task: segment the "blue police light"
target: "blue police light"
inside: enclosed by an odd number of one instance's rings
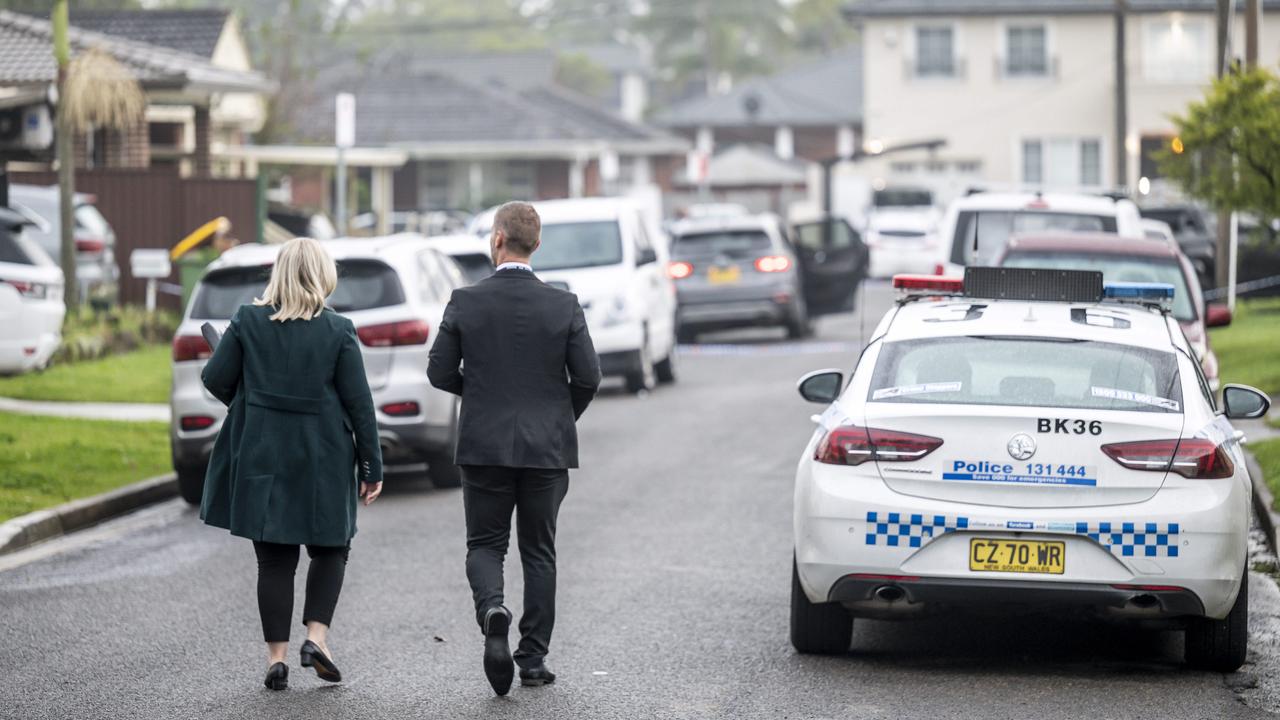
[[[1110,300],[1157,304],[1163,307],[1171,307],[1175,293],[1174,285],[1163,283],[1125,282],[1117,282],[1104,284],[1104,298]]]

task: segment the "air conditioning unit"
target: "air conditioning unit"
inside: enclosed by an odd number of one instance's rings
[[[43,92],[29,92],[0,98],[0,155],[11,155],[16,152],[27,153],[37,153],[51,149],[54,139],[54,124],[48,96]]]

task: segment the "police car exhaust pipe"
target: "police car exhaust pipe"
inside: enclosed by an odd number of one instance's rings
[[[1144,593],[1131,598],[1130,602],[1133,606],[1144,609],[1154,607],[1159,604],[1159,600],[1153,595]]]
[[[904,591],[899,587],[894,585],[884,585],[876,589],[874,593],[876,598],[883,601],[892,602],[902,599],[905,595]]]

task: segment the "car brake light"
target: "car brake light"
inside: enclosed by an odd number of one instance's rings
[[[399,322],[366,326],[357,329],[357,334],[361,342],[368,347],[384,347],[426,344],[430,332],[428,324],[422,320],[409,320]]]
[[[174,362],[181,362],[205,359],[211,356],[212,350],[202,336],[194,335],[181,335],[174,338],[172,349],[172,358]]]
[[[871,460],[887,462],[907,462],[921,459],[942,445],[944,441],[935,437],[897,431],[848,425],[844,425],[833,429],[820,441],[815,452],[815,460],[825,464],[858,465]]]
[[[1134,591],[1157,592],[1182,592],[1187,589],[1179,586],[1163,585],[1135,584],[1112,584],[1111,587],[1122,590]]]
[[[43,299],[47,297],[50,285],[17,280],[8,280],[0,279],[0,283],[5,283],[15,288],[20,296],[35,299]]]
[[[668,274],[671,279],[683,279],[692,275],[694,269],[691,263],[678,261],[672,262],[668,265]]]
[[[97,253],[101,252],[106,248],[106,242],[99,238],[75,238],[75,248],[77,252]]]
[[[941,263],[935,263],[933,275],[938,276],[942,276],[945,272],[945,266]]]
[[[180,426],[183,431],[191,431],[207,429],[213,425],[215,421],[214,417],[199,415],[197,416],[183,416],[180,420]]]
[[[1232,477],[1234,473],[1234,464],[1225,450],[1211,441],[1203,438],[1187,438],[1182,440],[1174,439],[1154,440],[1106,444],[1101,447],[1103,452],[1121,465],[1132,470],[1165,472],[1170,471],[1191,479],[1216,479]]]
[[[1038,198],[1026,204],[1025,208],[1031,210],[1044,210],[1049,208],[1049,204],[1041,198]]]
[[[417,402],[409,401],[401,401],[403,402],[388,403],[381,407],[382,412],[393,417],[401,417],[414,416],[418,415],[420,411],[420,407]]]
[[[776,272],[783,272],[791,268],[791,262],[789,258],[785,256],[764,256],[759,258],[755,262],[755,267],[758,271],[767,273]]]

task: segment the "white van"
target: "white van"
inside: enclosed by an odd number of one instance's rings
[[[675,378],[674,360],[676,295],[674,285],[667,273],[668,249],[663,234],[648,222],[638,202],[620,198],[564,199],[534,203],[542,222],[541,247],[532,257],[533,269],[543,281],[576,294],[584,310],[592,340],[599,355],[604,376],[622,376],[630,393],[650,389],[658,382],[672,382]]]
[[[1124,237],[1143,237],[1142,219],[1137,207],[1132,201],[1099,195],[1042,193],[1038,192],[978,192],[953,200],[940,226],[941,245],[946,255],[940,259],[939,271],[952,272],[965,265],[990,265],[1011,236],[1039,232],[1096,232],[1114,233]]]

